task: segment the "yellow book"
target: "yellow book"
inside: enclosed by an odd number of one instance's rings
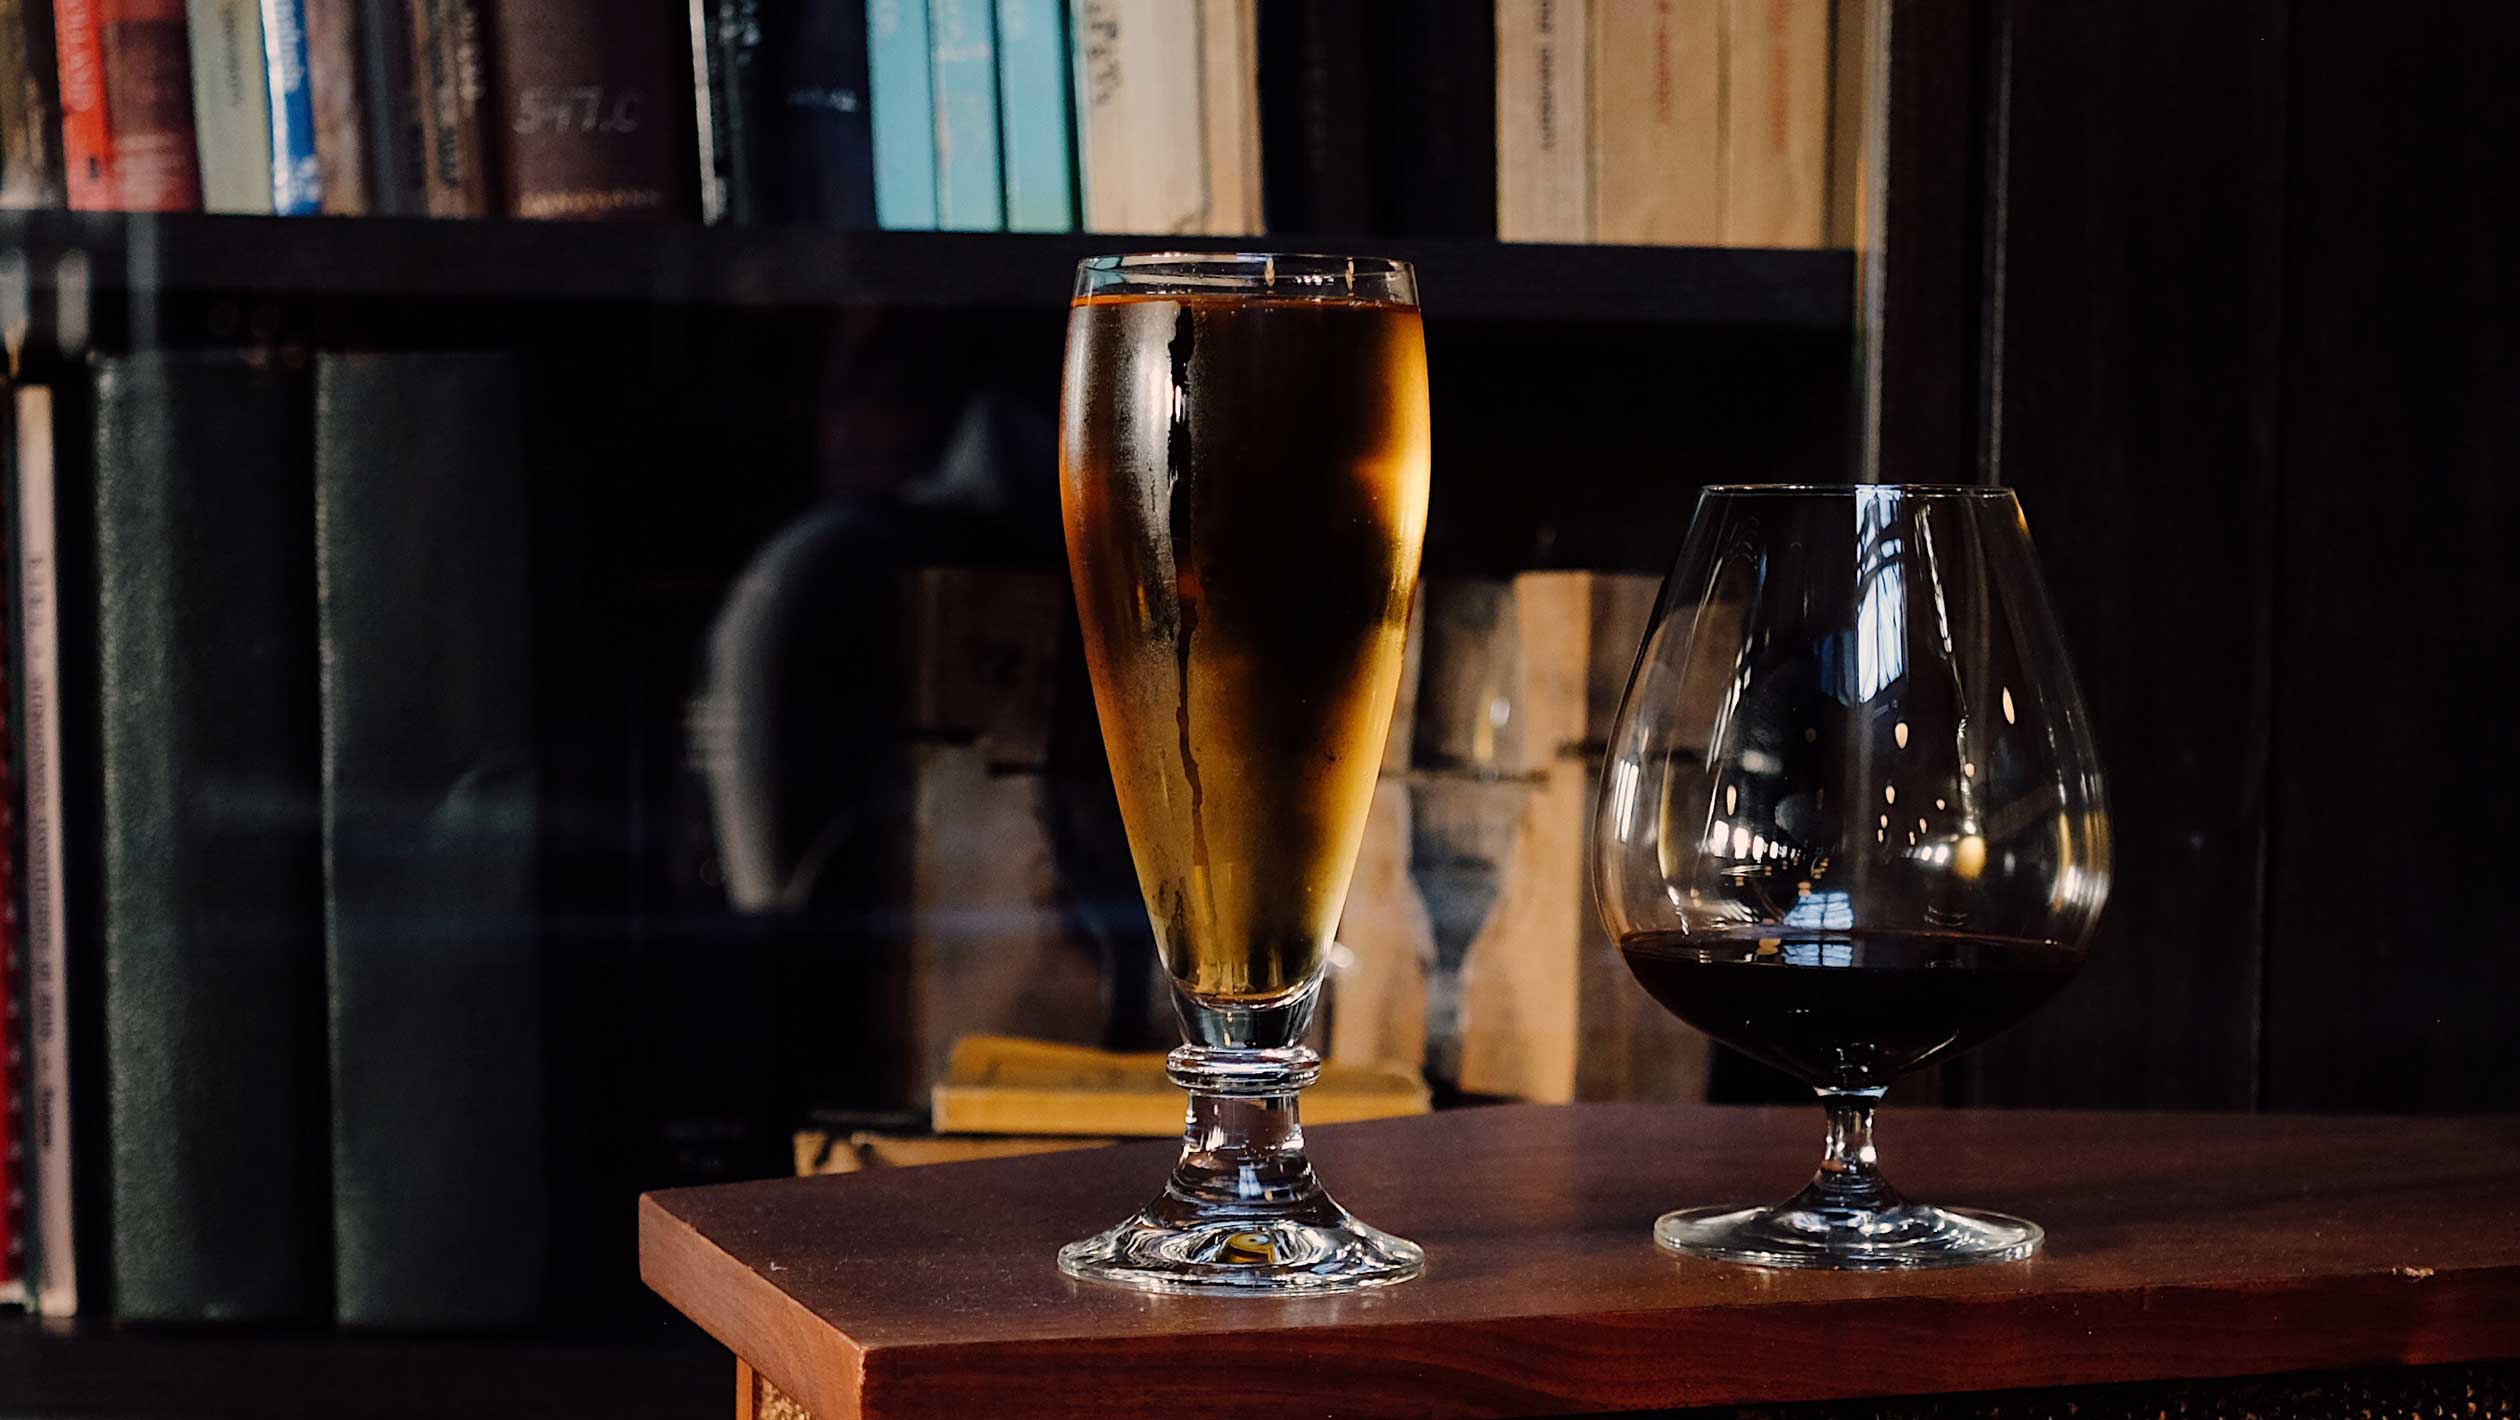
[[[1815,248],[1825,243],[1828,211],[1827,181],[1830,95],[1830,0],[1727,0],[1724,73],[1726,95],[1724,241],[1731,246]]]
[[[1617,0],[1597,6],[1592,18],[1593,75],[1594,237],[1602,243],[1716,245],[1723,239],[1723,103],[1721,65],[1725,0]]]
[[[995,1036],[969,1036],[955,1043],[945,1077],[932,1088],[932,1126],[938,1134],[1165,1137],[1179,1134],[1183,1124],[1185,1094],[1165,1077],[1163,1052],[1119,1053],[1088,1047]],[[1432,1107],[1426,1084],[1417,1071],[1405,1066],[1327,1064],[1318,1082],[1303,1093],[1303,1115],[1308,1124],[1325,1124],[1426,1113]]]

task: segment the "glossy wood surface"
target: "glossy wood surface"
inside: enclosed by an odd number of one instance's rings
[[[1482,1109],[1314,1131],[1317,1162],[1351,1208],[1427,1246],[1427,1276],[1383,1293],[1299,1302],[1162,1298],[1068,1281],[1050,1265],[1054,1247],[1134,1207],[1162,1176],[1166,1145],[664,1193],[641,1204],[642,1268],[648,1284],[823,1420],[980,1414],[1066,1417],[1511,1416],[2081,1384],[2520,1356],[2520,1120],[2276,1119],[2221,1115],[1888,1111],[1880,1133],[1886,1165],[1913,1196],[2020,1211],[2048,1226],[2049,1250],[2027,1264],[1900,1276],[1762,1272],[1675,1259],[1650,1244],[1647,1224],[1670,1206],[1779,1197],[1797,1185],[1817,1153],[1816,1111],[1640,1105]]]

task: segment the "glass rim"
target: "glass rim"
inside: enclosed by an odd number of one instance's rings
[[[1763,495],[1834,496],[1883,491],[1910,497],[2013,498],[2016,492],[2007,485],[1996,484],[1907,482],[1903,483],[1732,483],[1702,485],[1701,493],[1730,496]]]
[[[1246,295],[1319,302],[1417,306],[1417,277],[1409,261],[1383,256],[1311,252],[1159,250],[1089,256],[1077,262],[1074,295],[1079,300],[1105,294]],[[1373,290],[1359,290],[1360,283],[1372,283]]]

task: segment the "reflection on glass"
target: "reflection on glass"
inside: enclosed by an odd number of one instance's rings
[[[1908,1204],[1881,1178],[1871,1144],[1872,1108],[1894,1077],[2003,1029],[2052,994],[2077,968],[2109,885],[2108,817],[2090,736],[2016,502],[2001,488],[1884,486],[1708,489],[1668,584],[1613,733],[1594,840],[1595,883],[1606,923],[1636,977],[1668,1010],[1722,1040],[1811,1084],[1828,1108],[1827,1156],[1805,1192],[1775,1208],[1681,1210],[1657,1222],[1656,1238],[1679,1252],[1759,1265],[1867,1268],[1940,1266],[2026,1257],[2041,1240],[2035,1224],[1997,1214]]]

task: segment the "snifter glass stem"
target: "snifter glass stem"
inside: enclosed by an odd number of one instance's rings
[[[1170,1054],[1166,1073],[1189,1094],[1182,1151],[1161,1194],[1133,1217],[1105,1232],[1061,1249],[1059,1266],[1071,1275],[1165,1291],[1337,1291],[1404,1281],[1421,1271],[1423,1255],[1415,1245],[1359,1222],[1325,1193],[1307,1157],[1297,1098],[1321,1072],[1318,1054],[1299,1043],[1317,997],[1317,984],[1257,1010],[1213,1006],[1178,991],[1176,1001],[1192,1043]]]
[[[1848,1270],[1906,1270],[2016,1260],[2035,1253],[2044,1236],[2038,1225],[2010,1215],[1981,1210],[1939,1208],[1908,1203],[1881,1175],[1873,1137],[1874,1114],[1884,1088],[1818,1089],[1826,1120],[1823,1159],[1812,1180],[1794,1197],[1773,1207],[1745,1209],[1699,1208],[1670,1213],[1657,1220],[1653,1235],[1666,1249],[1715,1260],[1766,1266],[1823,1267]]]

